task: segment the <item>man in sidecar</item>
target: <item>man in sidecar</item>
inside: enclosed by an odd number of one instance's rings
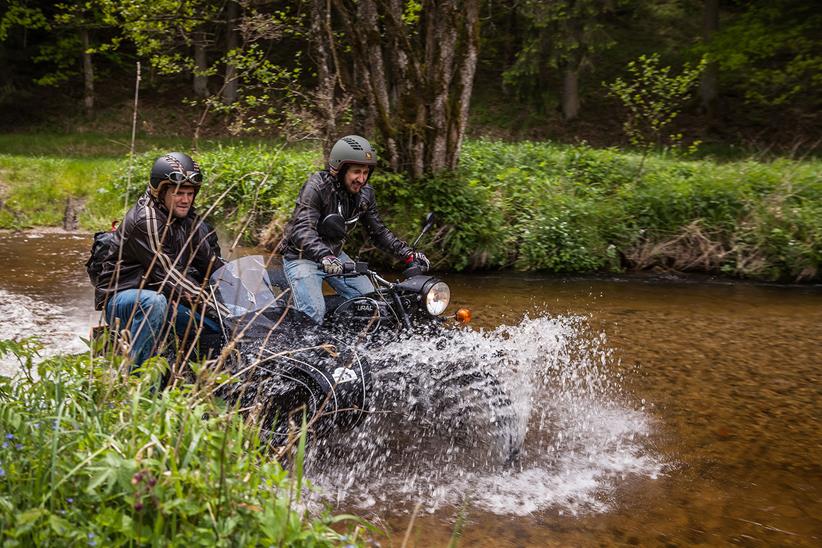
[[[157,159],[153,165],[146,191],[128,212],[108,243],[100,271],[95,282],[95,308],[103,311],[110,327],[119,322],[119,329],[127,329],[131,336],[130,356],[135,368],[160,351],[167,338],[173,333],[190,341],[197,335],[216,335],[220,326],[205,314],[207,306],[220,306],[206,299],[205,287],[210,273],[223,264],[216,236],[208,225],[196,214],[193,203],[203,181],[199,165],[187,154],[172,152]]]
[[[374,291],[373,285],[366,276],[338,278],[334,276],[343,273],[343,262],[352,261],[342,249],[347,234],[361,221],[373,243],[380,249],[409,263],[415,262],[425,270],[429,267],[429,261],[422,252],[415,251],[405,242],[393,234],[383,223],[377,209],[374,190],[368,181],[377,164],[377,154],[369,142],[361,136],[349,135],[338,140],[329,154],[327,169],[312,174],[301,188],[292,216],[278,249],[283,257],[283,270],[292,290],[294,306],[320,324],[325,314],[325,304],[322,292],[322,283],[325,279],[337,293],[348,299]],[[341,216],[345,229],[343,233],[326,229],[327,225],[340,225],[331,221],[334,216]]]

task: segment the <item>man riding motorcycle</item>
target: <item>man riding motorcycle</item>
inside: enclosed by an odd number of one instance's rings
[[[190,156],[175,151],[157,159],[153,165],[147,190],[127,213],[111,241],[95,287],[95,309],[104,311],[108,324],[113,327],[119,319],[119,329],[127,329],[131,336],[130,356],[135,368],[159,352],[172,327],[180,337],[188,334],[189,341],[201,328],[203,333],[218,333],[218,323],[203,314],[207,305],[202,289],[211,272],[223,264],[216,236],[208,225],[196,214],[193,203],[202,182],[202,175],[199,167]]]
[[[278,250],[283,255],[283,270],[292,290],[295,307],[318,323],[322,323],[325,312],[322,285],[324,278],[342,297],[351,298],[374,291],[372,283],[364,276],[339,278],[334,276],[343,273],[343,262],[352,261],[342,249],[347,234],[361,221],[371,240],[378,248],[409,263],[416,262],[426,270],[430,263],[423,253],[414,250],[385,226],[377,210],[374,190],[368,181],[377,163],[377,154],[368,141],[361,136],[349,135],[338,140],[329,154],[327,169],[312,174],[301,189],[290,221]],[[330,234],[323,230],[323,220],[332,215],[341,215],[345,223],[345,235]]]

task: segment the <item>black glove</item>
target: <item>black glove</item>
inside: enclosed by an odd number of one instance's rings
[[[430,269],[430,262],[425,255],[425,254],[419,251],[414,251],[406,258],[406,262],[409,266],[413,263],[417,263],[421,271],[425,272]]]
[[[338,275],[343,273],[343,266],[340,260],[336,256],[330,255],[323,258],[321,262],[324,272],[329,275]]]

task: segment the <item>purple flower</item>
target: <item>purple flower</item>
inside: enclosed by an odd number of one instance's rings
[[[18,443],[18,444],[15,445],[15,447],[17,450],[21,450],[23,447],[23,445]]]
[[[96,536],[95,535],[93,532],[89,532],[87,536],[88,536],[88,539],[92,539]]]
[[[93,547],[97,545],[96,541],[92,540],[91,539],[88,543],[88,545]]]
[[[69,504],[72,504],[74,501],[75,500],[71,497],[69,497],[66,499]]]
[[[5,470],[2,468],[0,468],[0,477],[4,477],[5,475]]]
[[[4,448],[2,449],[8,448],[9,445],[8,442],[3,442],[1,447]]]
[[[10,440],[13,439],[14,439],[14,435],[10,433],[5,435],[6,439]]]

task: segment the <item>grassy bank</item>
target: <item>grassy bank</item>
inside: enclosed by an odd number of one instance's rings
[[[331,546],[363,540],[363,527],[351,516],[310,515],[300,500],[305,485],[301,473],[303,444],[297,450],[292,473],[285,470],[261,441],[257,431],[209,395],[208,383],[201,382],[160,391],[151,390],[160,369],[150,361],[140,377],[116,375],[120,358],[90,360],[88,355],[53,358],[32,368],[31,359],[37,348],[30,342],[0,341],[0,354],[11,353],[19,357],[24,375],[17,383],[0,376],[0,432],[3,436],[0,452],[0,532],[4,546],[136,546],[140,545],[237,546]]]
[[[656,153],[646,157],[618,150],[530,142],[512,143],[473,140],[465,143],[459,172],[413,183],[400,176],[379,172],[374,179],[384,219],[401,235],[412,238],[425,211],[436,211],[440,224],[425,248],[440,269],[509,268],[569,273],[657,268],[715,273],[766,280],[819,280],[822,273],[822,161],[688,160]],[[156,150],[138,156],[130,183],[123,156],[58,158],[0,152],[0,195],[5,201],[0,210],[0,228],[59,224],[67,197],[78,199],[80,226],[93,230],[108,226],[110,219],[121,217],[126,192],[130,202],[142,188]],[[299,186],[321,161],[318,150],[290,149],[260,142],[248,144],[209,143],[196,154],[208,177],[199,204],[218,203],[211,215],[229,231],[243,231],[247,241],[276,240],[291,211]]]

